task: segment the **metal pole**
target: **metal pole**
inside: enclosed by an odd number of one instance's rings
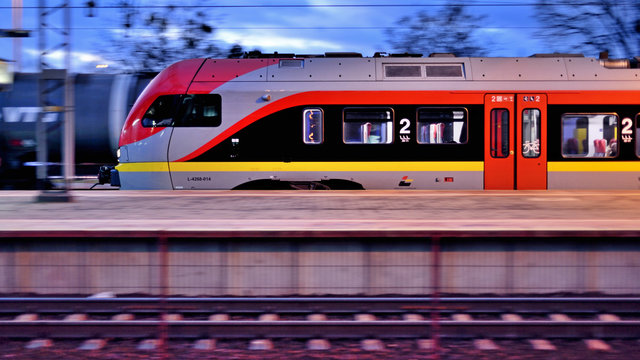
[[[67,5],[64,12],[65,32],[65,67],[67,71],[65,81],[65,99],[64,104],[65,112],[64,121],[63,146],[63,173],[65,186],[65,190],[69,190],[71,186],[71,182],[74,176],[75,164],[75,116],[73,76],[71,74],[71,7]]]
[[[160,339],[160,345],[159,347],[161,359],[168,359],[168,343],[169,339],[168,328],[168,318],[167,301],[169,290],[169,259],[168,238],[164,235],[158,236],[158,243],[160,259],[159,258],[160,272],[161,301]]]
[[[36,169],[36,176],[39,188],[43,187],[47,177],[47,168],[46,163],[48,159],[47,146],[47,136],[46,125],[44,122],[44,110],[46,102],[44,93],[46,89],[46,81],[43,76],[45,67],[44,62],[43,55],[46,50],[46,31],[45,27],[46,23],[46,7],[45,0],[38,0],[39,7],[38,44],[40,55],[39,63],[38,65],[40,76],[38,80],[38,105],[41,109],[36,126],[36,161],[40,164]]]
[[[434,354],[434,359],[439,359],[440,350],[439,337],[439,296],[440,262],[440,238],[436,236],[431,238],[432,252],[432,310],[431,314],[432,320],[432,335]]]
[[[42,191],[36,200],[40,202],[64,202],[73,201],[68,191],[73,174],[75,140],[74,111],[72,78],[70,74],[71,62],[71,9],[70,2],[65,0],[62,4],[53,8],[48,8],[45,0],[39,0],[39,43],[40,57],[39,62],[40,78],[38,83],[39,97],[39,104],[41,111],[36,128],[37,154],[38,165],[36,172],[40,190],[45,190],[48,184],[47,164],[48,160],[47,133],[47,125],[44,120],[44,114],[50,112],[64,112],[65,115],[62,120],[63,129],[61,142],[62,146],[61,160],[63,167],[62,173],[64,180],[63,191]],[[54,69],[47,61],[47,57],[58,48],[64,49],[65,55],[65,69]],[[47,33],[50,29],[62,34],[63,42],[57,46],[47,47]],[[64,87],[64,100],[62,107],[57,100],[55,105],[51,103],[52,93],[60,87]],[[47,19],[53,16],[58,10],[62,10],[62,26],[50,26]]]
[[[12,27],[14,30],[18,29],[22,29],[22,0],[12,0]],[[22,39],[18,37],[13,37],[13,52],[14,68],[14,72],[21,72],[21,51]]]

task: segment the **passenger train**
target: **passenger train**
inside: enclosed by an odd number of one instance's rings
[[[76,174],[94,177],[101,165],[112,165],[117,162],[116,153],[121,129],[128,113],[138,96],[156,74],[151,72],[132,74],[74,74],[73,79],[75,94],[75,114]],[[43,112],[38,103],[38,83],[39,75],[35,73],[16,73],[13,83],[0,92],[0,189],[30,189],[36,187],[35,172],[36,167],[43,164],[36,163],[36,123],[40,117],[47,127],[48,176],[60,176],[60,161],[63,112]],[[49,101],[54,104],[63,104],[64,90],[60,87],[49,93]]]
[[[448,54],[434,54],[428,57],[379,55],[367,58],[353,52],[318,56],[270,55],[239,59],[190,59],[173,64],[155,77],[136,101],[120,133],[118,165],[101,180],[126,189],[568,189],[640,189],[640,143],[637,139],[640,117],[640,58],[621,60],[564,54],[545,54],[513,58],[458,57]]]

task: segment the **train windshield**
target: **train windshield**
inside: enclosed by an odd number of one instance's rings
[[[141,123],[145,127],[160,127],[173,126],[173,119],[180,102],[180,95],[164,95],[158,97],[149,108],[146,112]]]

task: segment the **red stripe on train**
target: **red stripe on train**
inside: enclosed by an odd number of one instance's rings
[[[312,104],[335,105],[347,104],[352,105],[414,104],[426,103],[433,104],[482,104],[484,92],[466,93],[453,96],[453,92],[431,91],[315,91],[295,94],[276,101],[265,106],[247,116],[193,152],[175,161],[189,161],[204,153],[257,120],[281,110],[292,107]]]

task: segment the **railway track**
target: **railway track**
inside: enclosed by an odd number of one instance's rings
[[[636,339],[640,337],[640,298],[626,297],[516,298],[320,298],[304,298],[23,298],[0,298],[0,338],[47,338],[70,339],[105,338],[151,338],[166,337],[173,339],[223,338],[227,339],[280,338],[296,339],[395,338],[417,339],[435,337],[458,339],[474,339],[478,338],[509,339],[519,338],[576,339],[602,338],[613,339]]]
[[[254,313],[275,312],[304,314],[313,312],[352,313],[356,312],[405,313],[409,311],[430,312],[435,308],[442,314],[462,311],[472,313],[497,313],[510,312],[533,313],[557,312],[574,313],[640,313],[640,297],[444,297],[440,298],[424,297],[166,297],[111,297],[108,293],[103,297],[10,297],[0,298],[0,315],[28,312],[53,313],[77,312],[94,313],[118,313],[132,311],[139,313],[161,313],[161,307],[165,310],[176,310],[182,313],[230,312]]]

